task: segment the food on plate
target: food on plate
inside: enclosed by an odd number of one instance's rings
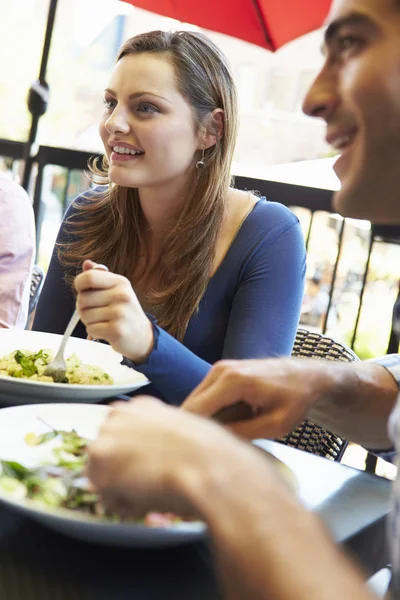
[[[52,351],[48,349],[41,349],[37,352],[25,350],[16,350],[9,354],[0,358],[0,375],[45,382],[54,382],[53,378],[43,374],[47,365],[53,360],[54,356]],[[95,385],[111,385],[114,383],[112,377],[105,372],[100,367],[85,364],[78,358],[76,354],[72,354],[66,361],[67,369],[64,383],[74,384]]]
[[[48,460],[34,468],[28,468],[15,461],[0,461],[1,466],[0,479],[0,489],[17,500],[28,498],[44,508],[65,508],[90,514],[106,520],[123,521],[121,517],[106,510],[100,501],[97,493],[90,486],[84,474],[87,458],[87,448],[90,441],[80,435],[74,430],[68,431],[52,429],[41,435],[31,432],[25,436],[25,443],[33,447],[48,443],[51,447]],[[183,519],[171,513],[150,512],[140,519],[134,519],[135,523],[153,527],[169,527],[192,519]]]

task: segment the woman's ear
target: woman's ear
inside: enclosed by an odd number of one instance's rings
[[[221,109],[215,109],[211,114],[211,122],[210,129],[214,132],[215,138],[215,142],[220,140],[222,138],[224,131],[224,111]]]
[[[224,131],[224,113],[222,109],[218,108],[209,114],[205,126],[205,130],[202,136],[202,143],[201,148],[207,149],[213,146],[222,138]]]

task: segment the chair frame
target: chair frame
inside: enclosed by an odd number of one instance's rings
[[[44,281],[45,276],[43,270],[39,265],[35,264],[33,267],[30,290],[29,306],[28,317],[28,322],[31,317],[37,305],[39,297]]]
[[[341,459],[347,446],[348,441],[326,430],[312,421],[306,420],[289,434],[278,441],[287,445],[339,462]],[[309,331],[305,329],[298,329],[292,353],[293,357],[303,357],[350,362],[360,361],[358,357],[351,349],[344,345],[325,335]]]

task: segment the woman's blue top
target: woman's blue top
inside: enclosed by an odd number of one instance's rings
[[[215,362],[221,359],[238,359],[274,357],[291,354],[297,329],[303,294],[306,258],[303,236],[297,217],[283,205],[260,198],[243,222],[219,267],[210,280],[197,312],[191,318],[182,344],[155,324],[155,346],[146,363],[135,365],[125,357],[123,362],[146,375],[152,383],[137,393],[151,393],[171,404],[180,405],[186,397],[201,381]],[[55,248],[39,301],[33,326],[34,330],[62,334],[75,307],[74,295],[64,280],[66,269],[60,264]],[[68,241],[63,220],[57,239],[58,244]],[[87,334],[84,326],[80,321],[73,336],[85,338]],[[64,218],[73,217],[76,212],[73,202]],[[87,201],[81,196],[74,203]]]

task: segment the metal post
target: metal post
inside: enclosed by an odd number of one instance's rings
[[[311,231],[313,223],[314,215],[314,211],[311,211],[310,220],[307,233],[306,240],[306,251],[308,251],[309,244],[311,235]]]
[[[399,347],[399,322],[398,307],[400,304],[400,279],[398,285],[398,294],[395,302],[393,307],[391,328],[388,345],[386,352],[386,354],[393,354],[398,353]]]
[[[359,300],[359,305],[352,338],[351,343],[351,348],[353,351],[354,347],[358,328],[360,318],[363,299],[364,294],[368,275],[370,261],[374,239],[373,229],[371,228],[370,240],[368,254],[365,269],[363,280],[362,287]]]
[[[332,304],[332,300],[336,278],[338,265],[342,248],[343,237],[344,233],[345,223],[345,219],[343,219],[340,230],[338,240],[338,248],[337,255],[332,275],[330,292],[329,295],[329,300],[327,308],[322,326],[322,333],[325,334],[326,332],[329,314],[330,309]]]
[[[68,207],[68,195],[71,179],[72,170],[71,169],[67,169],[66,178],[64,189],[63,198],[63,213],[65,213],[65,212]]]
[[[35,219],[36,231],[36,256],[38,256],[40,243],[41,231],[43,219],[43,204],[41,199],[42,191],[43,176],[43,172],[45,165],[39,162],[35,185],[33,206]]]
[[[50,0],[46,31],[38,80],[33,83],[29,91],[28,98],[28,108],[32,115],[31,127],[27,141],[24,148],[23,159],[25,164],[22,181],[22,186],[28,191],[33,162],[32,151],[32,147],[36,139],[38,127],[39,119],[46,111],[49,97],[49,87],[45,79],[48,60],[57,5],[58,0]]]

